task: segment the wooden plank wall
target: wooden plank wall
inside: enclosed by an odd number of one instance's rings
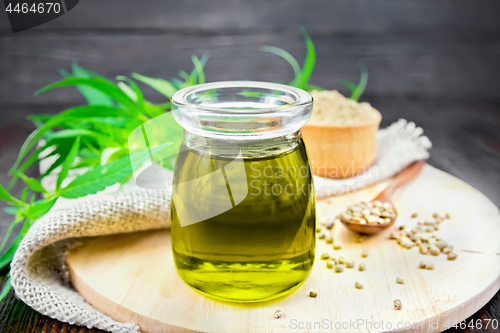
[[[128,0],[84,0],[63,17],[33,29],[15,34],[11,34],[4,12],[0,26],[0,105],[39,105],[73,103],[80,99],[74,90],[54,91],[35,98],[32,93],[42,86],[59,78],[57,69],[69,67],[72,60],[110,77],[134,72],[167,78],[176,76],[179,69],[191,69],[190,55],[207,53],[211,56],[206,68],[208,80],[250,79],[272,81],[292,79],[292,71],[288,64],[278,57],[260,52],[261,45],[274,45],[286,49],[299,59],[303,58],[305,46],[298,27],[303,24],[310,33],[317,47],[318,61],[312,82],[326,88],[334,88],[338,78],[359,79],[358,63],[365,62],[371,74],[366,96],[419,96],[498,99],[500,64],[500,3],[496,1],[451,0],[402,0],[312,0],[304,1],[276,0],[221,0],[213,1],[195,0],[175,1],[153,0],[144,1]],[[154,99],[159,97],[148,89],[147,97]]]

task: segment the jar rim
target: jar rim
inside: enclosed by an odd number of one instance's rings
[[[173,117],[186,131],[203,136],[212,137],[217,137],[240,140],[275,137],[291,133],[297,131],[311,118],[313,98],[309,93],[301,89],[282,84],[253,81],[222,81],[220,82],[208,83],[184,88],[175,93],[171,98]]]
[[[191,94],[200,93],[214,89],[237,88],[253,88],[274,90],[291,95],[296,99],[291,103],[286,103],[287,109],[297,107],[303,107],[313,102],[312,96],[307,92],[301,89],[283,84],[257,81],[220,81],[215,82],[200,84],[180,89],[171,96],[171,101],[174,105],[182,107],[195,109],[199,112],[216,113],[227,115],[235,114],[242,115],[255,115],[261,113],[278,113],[283,111],[283,105],[279,105],[272,107],[240,109],[236,112],[234,110],[197,104],[189,101],[188,98]]]

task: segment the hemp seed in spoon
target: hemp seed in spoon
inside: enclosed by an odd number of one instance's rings
[[[377,200],[371,202],[362,202],[349,206],[346,211],[342,213],[341,217],[345,220],[352,223],[369,224],[383,224],[392,222],[392,220],[396,218],[395,210],[392,204],[388,202],[383,203]]]

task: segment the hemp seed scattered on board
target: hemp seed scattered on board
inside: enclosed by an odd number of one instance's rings
[[[327,220],[325,224],[325,228],[329,230],[333,228],[335,224],[336,220],[336,219],[331,218]]]
[[[442,248],[442,253],[445,254],[449,254],[453,251],[453,247],[448,246],[446,247],[443,249]]]
[[[402,308],[402,303],[399,299],[395,299],[393,303],[395,311],[396,310],[401,310]]]
[[[335,267],[335,271],[336,273],[340,273],[344,271],[345,266],[342,264],[337,264]]]
[[[325,237],[325,240],[327,244],[332,244],[333,242],[333,237],[329,234],[328,233]]]
[[[447,255],[451,253],[454,247],[434,233],[439,230],[439,226],[443,221],[449,217],[448,213],[442,216],[437,213],[433,213],[433,220],[421,222],[418,222],[416,226],[411,229],[411,230],[404,225],[399,226],[396,231],[393,231],[390,235],[390,239],[396,240],[400,246],[407,249],[411,249],[416,245],[421,254],[425,255],[429,253],[434,256],[438,256],[442,253]],[[415,212],[412,217],[417,214]],[[457,258],[452,255],[452,257]]]
[[[313,291],[310,291],[309,296],[312,298],[318,297],[316,296],[318,295],[317,292]]]
[[[330,255],[328,253],[325,253],[321,254],[320,258],[323,260],[326,260],[330,258]]]
[[[274,314],[275,319],[276,318],[280,318],[282,315],[282,311],[280,310],[276,310]]]

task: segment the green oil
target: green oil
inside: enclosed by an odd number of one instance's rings
[[[171,235],[175,263],[180,277],[189,285],[213,298],[241,302],[252,302],[272,299],[285,294],[302,283],[310,273],[314,260],[315,238],[315,202],[312,178],[304,145],[300,135],[291,137],[252,143],[238,147],[239,156],[224,144],[211,141],[194,149],[184,145],[178,157],[174,174],[171,214]],[[212,217],[204,219],[204,214]]]

